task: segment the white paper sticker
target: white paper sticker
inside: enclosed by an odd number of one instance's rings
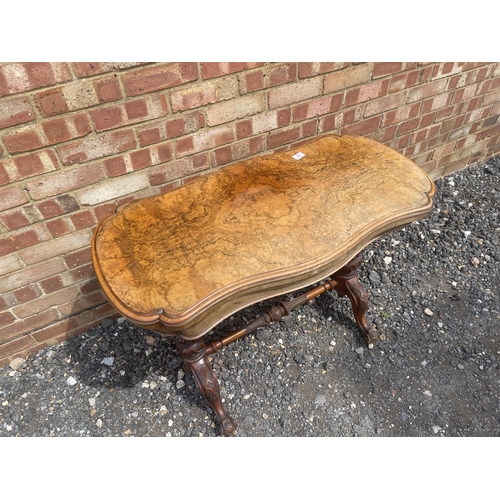
[[[292,158],[293,158],[297,160],[298,160],[304,157],[305,156],[307,155],[303,154],[305,153],[299,152],[292,156]]]

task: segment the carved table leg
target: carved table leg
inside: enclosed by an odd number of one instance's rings
[[[369,346],[370,346],[381,338],[378,333],[374,328],[370,328],[367,323],[365,316],[368,308],[368,295],[365,289],[358,279],[358,268],[362,262],[362,258],[358,255],[342,268],[333,275],[333,279],[337,281],[337,285],[334,288],[341,297],[347,295],[351,302],[355,319],[359,329],[363,334]]]
[[[237,425],[228,414],[223,405],[220,394],[219,384],[215,374],[209,362],[206,351],[206,344],[203,338],[190,341],[184,339],[178,335],[175,340],[177,349],[184,365],[185,371],[192,375],[207,402],[215,413],[219,423],[220,431],[222,435],[229,435],[235,431]]]

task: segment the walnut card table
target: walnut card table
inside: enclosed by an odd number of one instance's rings
[[[356,276],[361,250],[381,235],[427,216],[433,206],[434,182],[412,161],[386,146],[364,137],[325,135],[291,151],[261,156],[220,169],[168,193],[125,203],[99,224],[92,237],[92,261],[100,285],[112,305],[132,323],[161,334],[175,336],[176,346],[187,372],[192,375],[206,400],[214,412],[223,435],[232,434],[237,425],[223,407],[218,381],[207,357],[224,346],[258,327],[280,319],[296,307],[313,301],[316,296],[331,289],[350,298],[356,323],[370,346],[379,339],[378,332],[367,325],[368,295]],[[216,342],[206,340],[210,330],[221,321],[251,304],[319,283],[317,287],[287,302],[281,302],[245,327]]]

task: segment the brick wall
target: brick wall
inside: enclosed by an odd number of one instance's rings
[[[16,63],[0,64],[0,367],[13,359],[85,331],[113,313],[94,278],[89,244],[94,226],[121,201],[166,192],[223,165],[263,153],[289,148],[322,133],[365,135],[389,145],[415,161],[435,179],[500,153],[500,63]]]

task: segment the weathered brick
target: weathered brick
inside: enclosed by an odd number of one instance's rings
[[[79,296],[80,292],[78,287],[74,285],[38,298],[27,303],[13,308],[13,312],[18,318],[23,319],[31,316],[36,315],[48,310],[54,306],[60,305],[66,303],[70,300],[74,300]]]
[[[210,106],[206,112],[208,126],[214,126],[218,125],[251,115],[255,115],[265,110],[265,97],[263,93],[256,93],[243,97],[220,103]]]
[[[24,353],[29,349],[34,347],[36,343],[32,337],[28,335],[17,339],[16,339],[4,344],[0,345],[0,366],[7,365],[13,356],[20,357],[20,353]],[[8,337],[2,336],[2,332],[0,330],[0,342],[5,341],[18,335],[11,331],[12,335]],[[8,333],[9,333],[7,326],[5,329],[1,329]],[[21,332],[22,328],[16,326],[16,331],[18,328]]]
[[[28,98],[26,97],[18,97],[4,100],[0,109],[0,129],[9,127],[29,122],[36,119],[33,108]]]
[[[87,115],[83,113],[79,113],[69,117],[61,118],[52,120],[42,123],[42,128],[47,139],[47,145],[57,144],[88,135],[92,130]]]
[[[280,64],[269,68],[266,72],[267,74],[268,86],[278,86],[295,81],[297,74],[297,63],[286,63],[284,64]]]
[[[158,185],[167,183],[173,180],[188,176],[206,169],[210,166],[209,160],[207,154],[203,154],[197,156],[186,158],[171,162],[170,163],[149,169],[148,173],[151,185]]]
[[[335,71],[348,67],[350,63],[344,62],[299,62],[298,65],[298,74],[299,78],[306,78],[318,75]]]
[[[96,163],[88,165],[57,172],[28,180],[26,184],[26,188],[30,196],[34,200],[38,200],[64,193],[92,184],[97,183],[105,177],[102,167],[100,163]]]
[[[72,64],[75,74],[79,77],[86,77],[108,72],[118,71],[134,67],[139,65],[143,65],[147,63],[141,62],[77,62]]]
[[[173,113],[187,110],[230,99],[238,96],[238,82],[236,76],[232,76],[199,83],[177,89],[173,89],[170,93],[170,99]]]
[[[265,150],[266,144],[265,136],[258,136],[245,140],[217,149],[212,152],[213,161],[212,162],[214,166],[218,166],[249,157]]]
[[[322,90],[322,76],[309,79],[300,81],[301,82],[286,85],[281,87],[269,90],[269,108],[272,109],[286,106],[315,97],[321,96]]]
[[[47,325],[58,319],[59,315],[54,309],[51,309],[22,320],[16,322],[6,327],[0,328],[0,342],[14,338],[22,334]]]
[[[90,244],[91,233],[87,230],[82,230],[66,235],[20,250],[19,253],[24,262],[29,265],[35,264],[50,259],[54,257],[61,256],[71,251],[81,248]]]
[[[484,95],[483,100],[482,98],[481,105],[482,107],[494,104],[500,102],[500,89],[499,89]]]
[[[160,64],[127,72],[121,75],[126,95],[130,97],[146,93],[173,87],[196,80],[198,77],[197,63],[170,63]]]
[[[11,254],[0,258],[0,276],[6,275],[16,271],[22,268],[23,266],[17,254]]]
[[[121,104],[99,108],[89,111],[96,131],[99,132],[136,123],[154,119],[168,114],[168,108],[164,95],[155,95],[145,98],[137,99]]]
[[[56,147],[57,152],[61,160],[64,165],[70,165],[76,163],[82,163],[91,160],[113,155],[136,147],[136,142],[134,134],[132,130],[128,129],[114,132],[100,134],[97,136],[92,136],[83,140],[77,141],[70,144]]]
[[[410,103],[421,100],[440,94],[445,91],[446,87],[446,80],[438,80],[431,83],[428,83],[409,89],[408,94],[408,102]]]
[[[18,180],[28,178],[43,173],[53,171],[58,169],[57,158],[52,150],[43,150],[40,151],[21,156],[17,156],[11,160],[7,160],[5,164],[10,174],[11,180]]]
[[[147,175],[143,173],[135,173],[113,178],[99,183],[98,185],[88,187],[78,191],[76,194],[78,199],[82,205],[95,205],[103,203],[107,201],[116,199],[147,188],[150,186]]]
[[[0,162],[0,186],[2,186],[10,183],[12,180],[5,166],[4,162]]]
[[[394,74],[399,72],[403,70],[403,62],[381,62],[379,63],[375,63],[373,69],[372,78],[374,79]]]
[[[0,280],[0,293],[4,293],[13,290],[17,289],[35,282],[58,274],[66,270],[66,268],[62,260],[57,259],[46,262],[42,262],[34,266],[30,266],[22,269],[20,271],[14,272],[5,277]]]
[[[12,186],[8,186],[0,189],[0,212],[5,210],[19,206],[29,201],[26,191],[17,185]]]
[[[6,64],[0,67],[0,96],[18,93],[34,89],[67,81],[72,78],[67,63],[26,63],[12,63]]]
[[[200,132],[194,135],[179,139],[176,142],[176,152],[178,157],[180,157],[218,147],[234,141],[235,137],[232,125],[226,125],[202,132]]]
[[[351,106],[374,99],[381,97],[387,93],[388,88],[390,80],[386,79],[384,80],[380,80],[364,85],[359,88],[346,92],[344,103],[345,106]]]
[[[5,135],[4,138],[4,143],[8,152],[12,154],[28,151],[41,148],[47,145],[47,141],[39,124],[23,127]]]
[[[53,116],[71,111],[75,111],[94,106],[102,103],[116,101],[122,97],[120,87],[117,78],[113,77],[107,77],[105,78],[90,80],[79,80],[67,84],[63,86],[42,91],[35,93],[35,99],[39,109],[43,116],[48,117]]]
[[[79,205],[73,196],[69,195],[63,195],[58,198],[54,198],[48,199],[36,205],[37,210],[41,213],[44,219],[49,219],[61,215],[72,212],[79,209]]]
[[[339,110],[342,104],[343,95],[339,94],[337,95],[324,97],[312,100],[306,103],[297,105],[293,109],[293,121],[296,122],[312,118],[329,113]]]
[[[393,109],[398,108],[405,104],[406,98],[406,92],[401,92],[397,93],[394,93],[387,96],[372,100],[373,101],[368,102],[365,108],[364,116],[369,117],[381,113],[386,112]]]
[[[265,63],[245,62],[202,62],[201,67],[202,75],[203,79],[209,79],[225,75],[259,67]]]
[[[362,63],[364,64],[349,67],[324,76],[324,92],[325,94],[343,91],[349,88],[358,86],[371,80],[371,77],[374,65],[373,63]]]
[[[29,125],[18,129],[4,136],[4,142],[8,150],[11,154],[24,152],[67,141],[87,135],[92,131],[86,114],[78,114],[70,117],[55,119],[46,122]]]

